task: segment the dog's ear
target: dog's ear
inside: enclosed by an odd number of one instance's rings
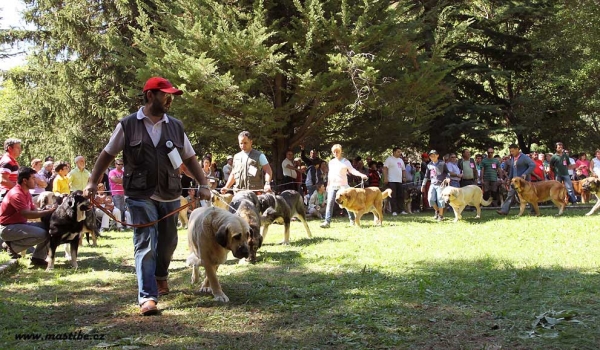
[[[218,244],[225,248],[227,248],[228,241],[228,237],[229,225],[224,225],[219,228],[215,235],[215,238]]]

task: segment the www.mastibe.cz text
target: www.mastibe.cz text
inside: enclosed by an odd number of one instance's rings
[[[42,340],[46,341],[51,340],[72,340],[76,341],[85,340],[105,340],[106,334],[85,334],[80,330],[79,332],[61,333],[50,333],[46,334],[38,333],[21,333],[15,334],[15,340],[23,340],[27,341],[36,340]]]

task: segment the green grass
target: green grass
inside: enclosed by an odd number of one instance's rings
[[[219,269],[219,279],[231,303],[219,303],[189,284],[191,272],[184,262],[187,255],[187,232],[180,230],[180,241],[171,266],[170,285],[172,293],[160,300],[161,317],[140,317],[136,303],[137,286],[134,273],[131,232],[105,234],[96,248],[85,246],[80,249],[80,268],[76,271],[69,269],[61,248],[55,270],[50,273],[24,266],[0,278],[0,348],[4,349],[153,347],[169,349],[367,349],[596,349],[600,343],[600,328],[596,323],[600,313],[599,292],[600,233],[598,229],[598,216],[586,217],[584,210],[567,210],[564,217],[553,217],[557,209],[548,209],[539,217],[501,217],[489,209],[478,222],[472,212],[465,212],[460,223],[433,222],[432,213],[393,217],[386,215],[383,227],[372,227],[371,216],[365,216],[362,229],[349,227],[343,218],[336,219],[329,229],[319,229],[317,220],[309,222],[314,238],[308,239],[300,222],[292,223],[291,246],[279,246],[284,231],[280,225],[271,226],[266,244],[259,251],[259,262],[255,265],[240,265],[233,257]],[[15,335],[21,333],[79,333],[105,336],[105,340],[17,341]],[[536,316],[568,309],[573,317],[551,329],[535,326]]]

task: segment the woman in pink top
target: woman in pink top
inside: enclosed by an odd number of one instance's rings
[[[587,157],[586,153],[583,152],[579,154],[579,158],[576,162],[576,169],[581,169],[582,174],[586,177],[590,176],[589,175],[590,163],[588,159],[587,161]]]
[[[332,151],[334,158],[329,161],[328,166],[329,171],[328,173],[327,196],[327,207],[325,217],[325,221],[319,226],[322,228],[326,228],[330,227],[332,213],[336,196],[338,190],[347,188],[349,187],[347,175],[350,174],[360,177],[364,180],[368,180],[368,176],[356,170],[348,160],[342,157],[342,147],[338,143],[332,146]],[[352,212],[348,212],[348,216],[350,220],[351,224],[355,221]]]

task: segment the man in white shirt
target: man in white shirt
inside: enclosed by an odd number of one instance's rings
[[[296,168],[294,162],[294,154],[291,150],[287,150],[286,154],[286,158],[282,161],[283,183],[282,190],[298,190],[298,184],[295,183],[297,175]]]
[[[384,183],[387,187],[392,189],[391,205],[393,214],[391,215],[396,216],[399,211],[403,214],[407,214],[404,209],[403,198],[404,197],[402,184],[403,182],[403,175],[405,178],[405,164],[401,157],[401,149],[398,147],[394,147],[392,155],[385,160],[383,169],[384,177]]]

